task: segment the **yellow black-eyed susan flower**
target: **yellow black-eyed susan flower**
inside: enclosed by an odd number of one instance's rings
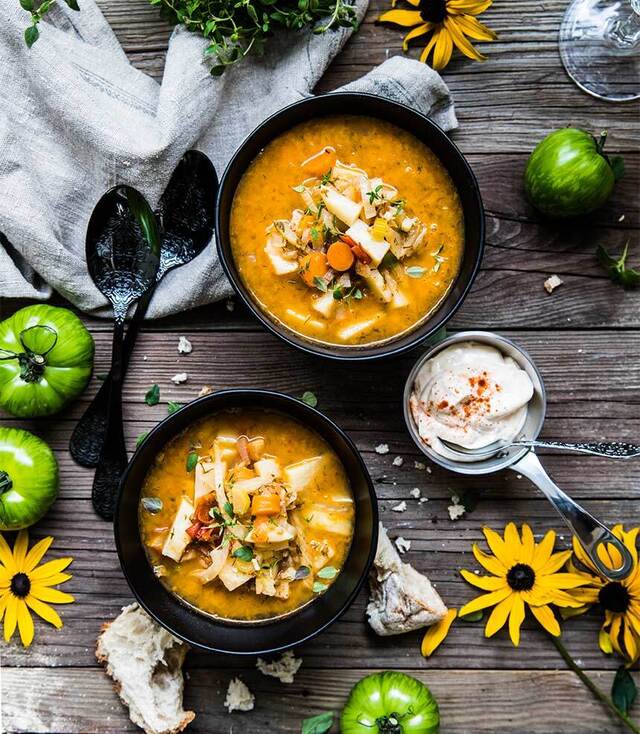
[[[455,46],[466,56],[475,60],[483,61],[486,57],[479,52],[468,39],[483,41],[494,41],[498,35],[478,21],[475,17],[491,6],[493,0],[406,0],[415,10],[395,8],[395,0],[393,9],[382,14],[378,20],[411,29],[403,39],[403,50],[407,50],[409,42],[424,36],[430,37],[420,57],[421,61],[426,62],[430,54],[433,53],[432,66],[435,70],[441,70],[449,63]]]
[[[580,614],[598,603],[605,614],[599,637],[599,645],[606,654],[614,651],[633,665],[640,657],[640,568],[636,543],[640,528],[634,528],[626,532],[621,524],[617,524],[612,531],[624,544],[633,556],[633,567],[631,573],[625,578],[619,581],[611,581],[601,576],[580,545],[574,540],[573,551],[575,557],[586,571],[576,566],[573,561],[569,562],[569,571],[584,579],[584,585],[571,591],[571,596],[582,605],[575,611]],[[604,564],[613,569],[621,566],[622,560],[617,549],[610,545],[599,545],[598,550],[599,556]]]
[[[17,626],[23,646],[29,646],[33,640],[34,628],[31,611],[58,628],[62,627],[62,622],[58,614],[49,604],[69,603],[75,600],[72,596],[52,587],[68,580],[72,576],[62,571],[72,562],[73,558],[63,558],[52,560],[38,566],[53,541],[53,537],[45,537],[28,550],[29,540],[27,530],[20,530],[12,551],[4,538],[0,533],[0,619],[3,623],[5,640],[10,640]]]
[[[552,635],[560,636],[560,627],[550,605],[561,607],[579,607],[582,603],[566,591],[588,584],[589,580],[582,575],[560,571],[571,555],[571,550],[553,553],[556,535],[553,531],[548,531],[540,543],[536,543],[531,528],[526,524],[522,524],[521,536],[513,522],[505,527],[504,538],[486,526],[483,531],[492,555],[486,554],[474,543],[473,550],[476,561],[493,575],[481,576],[461,569],[461,574],[466,581],[488,593],[481,595],[465,605],[458,612],[459,616],[465,616],[486,608],[493,607],[485,627],[485,636],[491,637],[508,622],[510,637],[515,646],[519,645],[520,631],[527,607],[542,626]]]

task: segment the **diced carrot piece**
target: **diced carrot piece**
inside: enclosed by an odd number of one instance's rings
[[[195,540],[199,532],[202,527],[202,522],[196,522],[188,528],[187,528],[186,532],[192,540]]]
[[[217,505],[217,501],[215,493],[212,492],[207,494],[200,498],[196,507],[195,514],[196,520],[203,524],[206,524],[213,521],[212,520],[210,513],[211,508]]]
[[[300,272],[301,277],[307,286],[314,287],[314,281],[316,277],[322,278],[328,270],[326,254],[318,251],[312,251],[301,259],[300,263],[301,267]]]
[[[275,515],[280,513],[280,497],[276,494],[269,494],[265,495],[256,495],[252,498],[251,509],[251,515]]]
[[[335,149],[328,145],[319,152],[305,160],[301,165],[303,169],[312,176],[321,177],[328,173],[332,169],[336,162],[337,156]]]
[[[327,256],[328,263],[332,269],[341,272],[349,270],[354,262],[354,255],[351,249],[347,243],[342,241],[336,241],[328,247]]]

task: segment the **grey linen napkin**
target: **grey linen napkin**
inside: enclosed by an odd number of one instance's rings
[[[16,0],[0,0],[0,125],[0,234],[0,297],[49,298],[53,288],[82,310],[107,315],[106,300],[89,279],[84,256],[85,231],[92,209],[105,191],[117,184],[129,184],[143,192],[152,206],[156,205],[178,161],[187,149],[198,148],[210,156],[220,176],[235,149],[260,121],[287,104],[308,96],[352,31],[346,28],[316,36],[307,32],[279,35],[268,43],[266,56],[246,59],[217,78],[211,77],[202,57],[205,41],[179,27],[171,36],[161,85],[132,66],[94,1],[83,0],[81,13],[55,6],[48,21],[41,24],[41,37],[29,51],[21,37],[28,17]],[[395,56],[344,89],[375,93],[406,104],[432,117],[445,131],[458,126],[449,92],[439,75],[424,64]],[[212,245],[191,263],[169,273],[158,288],[148,313],[153,319],[223,298],[231,293]],[[358,19],[364,16],[368,0],[357,0]]]

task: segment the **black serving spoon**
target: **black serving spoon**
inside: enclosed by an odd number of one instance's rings
[[[199,151],[191,150],[184,155],[175,170],[156,210],[156,215],[161,232],[160,261],[156,277],[157,284],[170,269],[188,263],[198,255],[211,240],[213,233],[213,224],[218,183],[216,172],[209,158]],[[75,461],[83,466],[92,467],[97,465],[105,438],[107,423],[106,419],[111,379],[110,372],[72,433],[69,446],[71,454]],[[129,324],[124,343],[122,373],[124,377],[139,329],[144,319],[155,288],[151,286],[139,300],[135,313]]]
[[[95,511],[105,519],[112,519],[119,480],[127,464],[122,417],[122,391],[124,355],[124,329],[126,316],[131,306],[154,285],[159,262],[160,238],[156,217],[146,200],[139,192],[129,186],[119,186],[105,193],[94,209],[89,222],[86,238],[86,255],[88,270],[95,284],[112,304],[114,321],[111,371],[105,424],[107,440],[103,444],[93,482],[92,499]]]

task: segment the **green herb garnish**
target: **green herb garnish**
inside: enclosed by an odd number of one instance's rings
[[[158,384],[153,384],[145,394],[145,401],[147,405],[152,406],[159,404],[160,394],[160,388]]]
[[[229,517],[233,517],[234,515],[233,505],[229,502],[228,501],[224,503],[223,507],[224,511]]]
[[[317,577],[324,579],[332,579],[336,577],[338,573],[337,569],[331,566],[325,566],[316,573]]]
[[[318,400],[315,394],[311,391],[305,391],[301,397],[302,402],[311,407],[315,408],[318,404]]]
[[[170,415],[176,412],[183,407],[183,404],[177,402],[171,401],[170,400],[167,404],[167,411],[169,415]]]
[[[626,267],[626,263],[629,247],[628,240],[621,255],[617,258],[610,255],[601,244],[597,249],[597,258],[600,264],[604,267],[612,281],[620,284],[625,288],[632,288],[637,287],[640,283],[640,271],[635,269]]]
[[[136,448],[139,448],[140,446],[144,441],[148,435],[148,432],[143,432],[136,438],[136,442],[135,444]]]
[[[334,714],[333,712],[326,712],[307,718],[302,721],[301,734],[327,734],[333,726]]]
[[[374,201],[382,198],[380,192],[382,188],[382,184],[378,184],[372,191],[366,192],[366,196],[367,196],[371,205]]]
[[[426,269],[422,267],[418,266],[413,266],[406,268],[405,272],[406,272],[408,276],[416,279],[422,277],[426,271]]]
[[[322,583],[318,581],[315,581],[313,585],[312,590],[314,593],[320,593],[324,591],[328,588],[328,585]]]
[[[253,551],[250,547],[246,546],[241,546],[234,551],[233,550],[232,556],[241,560],[245,562],[250,562],[254,557]]]
[[[332,183],[331,177],[332,169],[329,169],[321,178],[321,184],[326,185]]]
[[[325,294],[328,290],[328,285],[326,281],[322,278],[316,275],[313,280],[314,286],[319,290]]]
[[[192,472],[195,468],[198,462],[198,454],[194,451],[190,451],[187,457],[186,462],[186,468],[187,472]]]

